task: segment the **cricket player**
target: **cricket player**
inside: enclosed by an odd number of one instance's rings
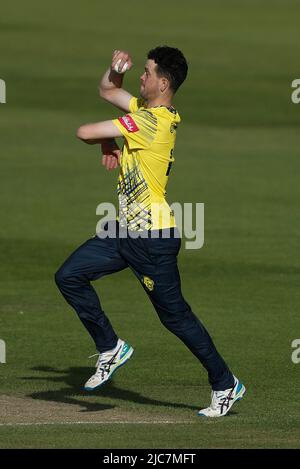
[[[96,365],[96,371],[84,386],[87,391],[96,389],[109,380],[114,372],[132,356],[134,349],[117,335],[103,309],[91,282],[102,277],[129,267],[140,282],[153,305],[163,325],[180,339],[197,358],[207,371],[209,382],[212,388],[212,398],[209,407],[199,410],[198,415],[209,417],[221,417],[227,414],[234,403],[243,397],[246,388],[232,373],[216,349],[209,334],[182,295],[177,260],[181,242],[174,216],[165,198],[165,190],[174,158],[174,147],[180,116],[172,104],[174,95],[187,76],[188,66],[184,55],[176,47],[160,46],[149,51],[140,82],[140,98],[135,97],[123,89],[123,67],[132,68],[132,58],[126,51],[114,50],[111,64],[100,80],[99,91],[101,97],[125,113],[116,119],[82,125],[77,129],[77,137],[87,144],[100,144],[102,148],[102,163],[108,169],[120,168],[117,191],[119,199],[119,213],[117,219],[105,224],[102,230],[78,248],[65,262],[55,275],[57,285],[67,302],[73,307],[95,343],[99,355]],[[122,136],[124,144],[121,151],[115,140]]]

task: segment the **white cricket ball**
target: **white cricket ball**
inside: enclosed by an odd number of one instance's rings
[[[125,62],[125,63],[122,68],[122,70],[119,70],[119,66],[121,62],[122,59],[119,59],[116,64],[115,63],[114,69],[116,72],[121,74],[125,73],[128,68],[128,62]]]

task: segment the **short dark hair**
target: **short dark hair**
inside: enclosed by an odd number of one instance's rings
[[[167,78],[170,82],[170,86],[174,94],[186,78],[188,70],[188,65],[186,60],[183,54],[179,49],[167,46],[158,46],[148,52],[147,58],[154,61],[157,64],[156,71],[159,76],[163,76]]]

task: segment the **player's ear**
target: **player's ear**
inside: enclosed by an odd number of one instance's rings
[[[165,77],[163,77],[161,78],[160,91],[163,93],[168,89],[170,85],[169,80]]]

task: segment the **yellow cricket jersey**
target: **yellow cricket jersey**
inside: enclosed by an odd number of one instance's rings
[[[165,199],[166,193],[166,187],[171,167],[174,160],[173,152],[175,143],[177,125],[181,120],[179,115],[173,107],[169,108],[162,106],[150,108],[144,108],[144,100],[133,97],[130,101],[130,112],[122,117],[113,121],[125,138],[121,159],[121,164],[117,190],[119,199],[119,222],[121,226],[125,226],[131,231],[154,230],[176,226],[174,215]]]

